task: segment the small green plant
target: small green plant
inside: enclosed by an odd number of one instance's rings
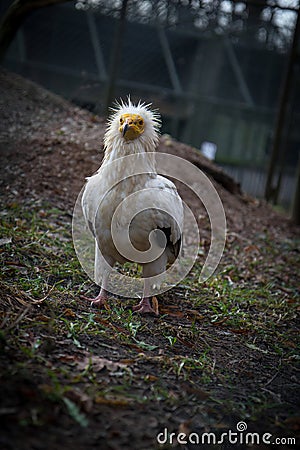
[[[168,340],[171,347],[173,347],[175,344],[177,340],[177,337],[176,336],[172,336],[168,335],[169,336],[165,336],[167,340]]]
[[[86,416],[83,412],[81,412],[78,406],[72,401],[68,398],[63,396],[62,400],[66,406],[67,410],[70,415],[80,426],[84,428],[88,426],[89,422]]]
[[[128,324],[128,328],[130,332],[133,337],[136,337],[137,333],[141,328],[141,324],[140,322],[136,322],[130,321]]]
[[[78,331],[79,324],[77,323],[71,322],[68,320],[64,318],[60,319],[66,324],[68,332],[67,336],[68,338],[72,338],[73,342],[78,348],[82,348],[82,346],[78,339],[77,335]]]

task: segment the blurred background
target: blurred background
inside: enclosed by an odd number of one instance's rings
[[[6,68],[22,75],[96,114],[105,115],[115,99],[130,94],[133,100],[141,99],[159,108],[163,118],[163,132],[198,149],[219,164],[240,183],[243,191],[282,206],[286,210],[290,210],[299,189],[297,171],[300,143],[300,97],[298,0],[109,0],[52,1],[56,4],[45,7],[48,1],[43,0],[26,16],[3,55],[2,63]],[[1,0],[0,13],[4,18],[13,1]]]

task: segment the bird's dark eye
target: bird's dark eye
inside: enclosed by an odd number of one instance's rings
[[[143,125],[143,120],[140,120],[139,123],[139,125]]]
[[[123,118],[121,116],[120,121],[121,125],[123,122]]]

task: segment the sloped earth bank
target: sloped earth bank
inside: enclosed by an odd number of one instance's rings
[[[198,284],[199,273],[210,243],[209,221],[203,207],[187,187],[179,186],[182,195],[197,217],[201,233],[199,257],[190,274],[176,287],[158,298],[160,314],[158,318],[134,316],[129,307],[133,299],[111,298],[110,309],[99,311],[82,299],[81,294],[95,294],[97,289],[81,269],[72,246],[71,222],[74,203],[87,175],[92,174],[101,163],[104,120],[71,105],[30,82],[10,73],[0,72],[1,210],[0,257],[1,261],[0,356],[1,371],[0,392],[0,449],[54,449],[255,448],[267,448],[277,439],[275,448],[295,448],[294,439],[299,439],[297,343],[299,332],[297,317],[299,254],[298,230],[285,218],[275,213],[267,204],[242,195],[235,183],[195,150],[166,136],[161,139],[159,150],[177,155],[191,161],[209,176],[221,198],[225,209],[228,227],[226,248],[218,272],[205,283]]]

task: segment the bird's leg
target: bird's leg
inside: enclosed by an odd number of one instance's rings
[[[143,314],[153,314],[157,315],[157,313],[153,308],[150,302],[150,295],[149,297],[150,291],[150,281],[146,278],[145,277],[144,284],[144,288],[143,297],[141,301],[136,305],[131,308],[135,312]]]
[[[136,305],[132,307],[132,310],[135,312],[143,314],[149,313],[154,314],[152,313],[157,314],[155,310],[152,307],[150,301],[150,297],[143,297],[143,299]]]
[[[103,257],[98,246],[97,242],[95,240],[95,269],[94,267],[95,272],[94,274],[95,278],[95,282],[99,285],[101,279],[101,288],[99,294],[94,298],[90,298],[83,296],[84,299],[91,302],[91,304],[100,307],[105,307],[107,304],[108,291],[107,290],[108,280],[112,266],[114,265],[114,261],[110,260],[110,265]],[[103,271],[103,277],[101,275]]]
[[[101,288],[99,293],[95,298],[91,298],[83,296],[81,297],[84,298],[86,300],[91,302],[91,306],[95,304],[96,306],[101,308],[107,304],[107,290],[106,290],[108,278],[108,274],[106,272],[102,280]]]

